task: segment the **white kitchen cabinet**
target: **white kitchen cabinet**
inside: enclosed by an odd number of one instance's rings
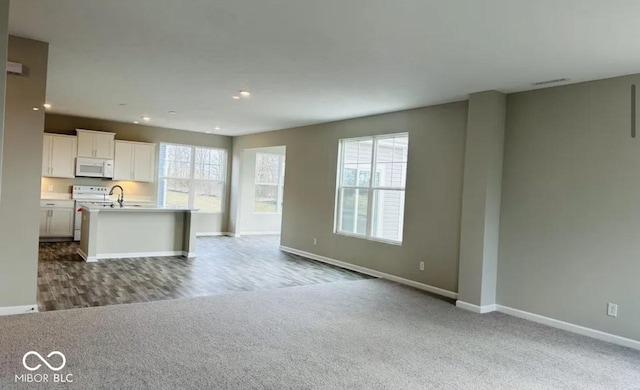
[[[153,182],[155,179],[155,144],[137,142],[123,141],[115,141],[114,180],[134,181],[145,182]]]
[[[73,236],[74,230],[74,221],[75,213],[73,208],[69,209],[52,209],[51,214],[49,225],[48,235],[54,237],[68,237]]]
[[[40,218],[39,237],[43,237],[47,236],[48,226],[49,221],[50,209],[47,209],[41,208],[40,213]]]
[[[114,171],[113,180],[122,180],[129,181],[133,180],[133,160],[134,146],[132,142],[116,141],[115,144],[115,148]]]
[[[42,176],[50,177],[69,178],[75,177],[75,162],[77,147],[77,137],[71,136],[52,134],[44,134],[43,139],[43,149],[42,172]]]
[[[40,219],[40,227],[39,229],[41,238],[66,237],[72,237],[74,233],[75,203],[71,200],[41,200]]]
[[[78,139],[77,144],[77,156],[82,157],[108,159],[114,159],[114,153],[115,133],[78,129],[76,129]]]

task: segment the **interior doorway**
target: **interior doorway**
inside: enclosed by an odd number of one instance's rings
[[[263,148],[247,149],[243,152],[241,174],[240,227],[239,231],[240,235],[280,235],[282,223],[282,214],[284,207],[284,192],[286,156],[286,146],[276,146]]]

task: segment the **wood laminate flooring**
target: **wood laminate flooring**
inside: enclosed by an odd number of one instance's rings
[[[38,311],[45,311],[203,296],[237,292],[353,280],[368,279],[368,276],[279,251],[279,236],[246,236],[242,237],[209,237],[199,238],[197,244],[197,257],[193,259],[178,257],[156,257],[104,260],[94,263],[85,263],[76,252],[79,244],[70,242],[40,243],[38,275]]]

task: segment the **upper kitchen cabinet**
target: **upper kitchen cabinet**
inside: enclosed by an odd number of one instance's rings
[[[78,157],[82,157],[106,159],[114,159],[114,153],[115,133],[77,129],[76,129],[78,141],[77,154]]]
[[[42,172],[42,176],[48,177],[71,178],[75,177],[75,162],[77,147],[77,138],[74,136],[51,134],[44,134],[43,139],[43,149]]]
[[[125,141],[115,141],[114,180],[149,182],[155,181],[155,154],[156,144]]]

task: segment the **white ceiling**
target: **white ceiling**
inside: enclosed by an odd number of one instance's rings
[[[640,72],[640,1],[630,0],[414,0],[11,0],[10,33],[50,42],[49,75],[47,97],[55,112],[131,122],[149,114],[152,125],[197,131],[210,131],[220,125],[219,134],[238,135],[394,111],[462,99],[472,92],[493,89],[509,92],[531,89],[531,82],[567,77],[576,82]],[[252,99],[236,101],[230,97],[242,88],[253,92]]]

